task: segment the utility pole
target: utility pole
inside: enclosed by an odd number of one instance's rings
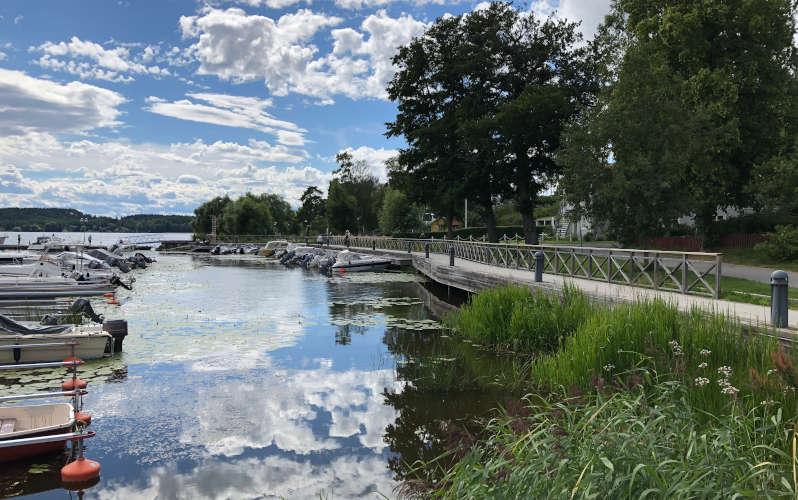
[[[466,197],[464,204],[465,202],[465,207],[464,214],[465,212],[464,222],[464,226],[467,230],[468,226],[468,202]]]

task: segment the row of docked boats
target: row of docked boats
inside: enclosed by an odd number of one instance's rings
[[[279,260],[281,264],[288,266],[301,266],[307,269],[316,269],[324,273],[367,272],[376,272],[383,271],[392,265],[392,259],[379,256],[360,253],[347,250],[340,251],[320,246],[310,246],[290,243],[286,241],[273,241],[268,243],[264,249],[258,252],[262,255],[271,256]]]
[[[72,367],[72,377],[61,384],[60,391],[0,395],[0,463],[64,449],[67,442],[71,442],[69,464],[61,470],[62,483],[98,480],[99,464],[83,457],[83,440],[94,435],[86,430],[92,419],[83,409],[83,397],[86,393],[86,383],[77,377],[77,367],[89,360],[112,356],[122,351],[123,342],[128,333],[126,321],[121,319],[110,320],[95,311],[92,301],[102,300],[117,306],[116,292],[119,287],[132,288],[135,278],[122,276],[134,269],[144,269],[155,261],[141,253],[124,255],[121,248],[86,249],[78,245],[67,245],[71,250],[61,249],[54,253],[51,245],[38,252],[0,253],[0,377],[21,378],[21,370],[64,367]],[[60,401],[36,405],[42,399],[62,399],[63,395],[72,398],[71,404]]]

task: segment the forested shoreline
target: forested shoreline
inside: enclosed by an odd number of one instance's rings
[[[117,218],[87,214],[75,209],[45,208],[0,208],[0,231],[23,232],[75,232],[83,230],[97,232],[163,233],[168,232],[186,233],[191,231],[192,216],[176,215],[141,214],[125,216]]]

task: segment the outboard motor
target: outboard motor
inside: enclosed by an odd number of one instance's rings
[[[127,320],[109,320],[104,322],[103,323],[103,330],[111,334],[114,340],[114,346],[113,353],[121,352],[124,339],[128,333]]]
[[[88,317],[92,321],[96,323],[101,323],[105,320],[103,316],[95,313],[88,299],[83,298],[79,298],[74,301],[69,310],[74,313],[81,313]]]
[[[134,254],[134,258],[138,260],[142,260],[146,263],[149,264],[153,262],[154,262],[154,260],[150,258],[139,252],[138,252]]]
[[[48,325],[46,326],[58,325],[58,319],[56,316],[52,315],[45,315],[40,322],[41,325]]]
[[[118,276],[114,275],[109,281],[112,285],[121,286],[126,289],[128,290],[132,290],[132,284],[130,285],[125,284]]]

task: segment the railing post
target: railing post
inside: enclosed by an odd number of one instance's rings
[[[426,244],[425,242],[425,258],[428,259],[429,259],[430,246],[428,241]]]
[[[541,250],[535,253],[535,282],[542,282],[543,271],[544,263],[544,254]]]
[[[455,264],[455,250],[454,245],[451,245],[449,249],[449,253],[450,261],[449,265],[452,266],[456,265]]]
[[[592,248],[588,250],[588,279],[592,279],[593,275],[593,250]]]
[[[376,251],[376,240],[373,239],[372,242],[372,251]]]
[[[653,281],[654,285],[654,290],[659,290],[659,262],[660,254],[657,252],[655,252],[654,255],[653,278],[654,277]]]
[[[688,276],[687,267],[687,257],[686,253],[682,253],[682,283],[681,290],[683,294],[687,294],[687,274]]]
[[[611,282],[612,272],[613,263],[612,258],[612,250],[608,250],[607,262],[606,279],[609,284]]]
[[[771,325],[778,328],[786,328],[788,325],[788,301],[789,279],[788,275],[785,271],[779,270],[771,274]]]
[[[721,289],[722,267],[722,254],[716,254],[716,274],[715,287],[715,291],[714,295],[715,299],[721,299]]]
[[[412,241],[408,241],[407,248],[407,253],[410,254],[411,252]]]

